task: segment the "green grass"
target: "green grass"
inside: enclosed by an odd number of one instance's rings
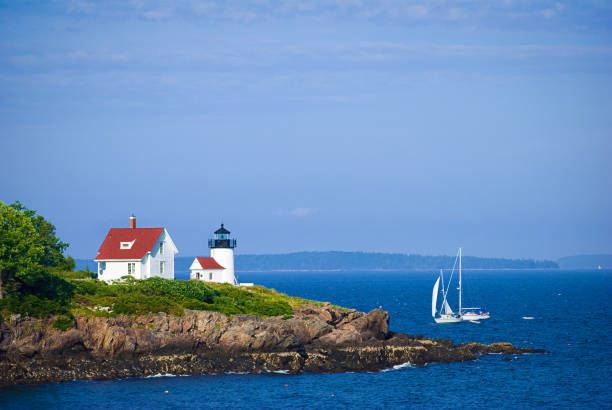
[[[321,307],[322,303],[289,296],[260,286],[244,287],[198,281],[169,280],[160,278],[151,278],[139,281],[126,276],[120,281],[108,283],[84,277],[89,274],[85,272],[56,272],[32,278],[32,289],[38,289],[37,294],[27,293],[16,293],[8,295],[4,300],[0,300],[0,308],[8,313],[19,313],[36,317],[59,315],[54,327],[64,330],[72,326],[73,315],[82,314],[104,317],[112,317],[118,315],[144,315],[149,313],[162,312],[177,316],[183,315],[185,309],[220,312],[228,315],[247,314],[263,317],[279,316],[285,319],[293,318],[294,310],[302,306],[313,304]]]
[[[262,317],[281,316],[286,319],[292,317],[294,308],[316,302],[288,296],[275,291],[258,286],[250,287],[238,287],[227,284],[217,284],[194,281],[169,280],[160,278],[152,278],[144,280],[125,279],[125,280],[108,284],[104,282],[89,280],[72,281],[75,286],[75,313],[86,313],[98,316],[111,316],[119,314],[138,315],[154,312],[163,312],[179,316],[184,313],[184,309],[214,311],[229,315],[242,314],[249,314]],[[109,312],[100,309],[100,307],[110,307]]]

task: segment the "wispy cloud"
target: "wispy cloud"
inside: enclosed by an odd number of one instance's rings
[[[557,0],[466,0],[462,1],[450,0],[262,0],[175,0],[171,2],[159,0],[136,0],[132,1],[110,0],[99,2],[84,0],[59,0],[58,4],[63,5],[65,11],[72,14],[103,15],[118,17],[150,19],[158,20],[178,17],[241,21],[245,22],[283,18],[310,17],[318,19],[344,19],[405,21],[417,23],[422,22],[450,22],[494,26],[502,22],[517,24],[522,20],[529,21],[534,24],[538,21],[548,21],[568,15],[580,16],[580,18],[597,19],[601,23],[609,22],[611,10],[606,1],[592,0],[582,0],[579,6],[568,7],[565,1]]]
[[[280,216],[288,216],[292,217],[301,218],[307,217],[313,215],[315,212],[315,210],[311,208],[303,207],[299,207],[289,210],[279,210],[275,212],[275,215]]]
[[[107,69],[109,64],[119,68],[141,67],[186,69],[191,70],[207,66],[207,72],[215,68],[214,64],[233,67],[275,66],[281,64],[298,64],[302,66],[348,62],[353,64],[364,63],[394,63],[402,61],[428,61],[435,65],[435,58],[466,58],[519,59],[532,58],[536,59],[551,58],[612,57],[612,46],[600,45],[556,45],[534,44],[512,45],[448,44],[431,43],[382,41],[292,44],[280,42],[251,42],[245,45],[238,44],[230,50],[217,45],[211,45],[201,49],[196,46],[184,45],[178,48],[160,48],[153,50],[138,50],[119,47],[111,51],[103,49],[76,50],[56,52],[47,51],[20,53],[18,49],[0,56],[0,61],[17,66],[64,67],[78,65],[81,69],[83,64]],[[352,71],[359,66],[351,65]]]

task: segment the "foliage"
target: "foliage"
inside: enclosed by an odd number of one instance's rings
[[[250,314],[263,317],[272,316],[280,316],[291,315],[293,311],[290,305],[283,301],[279,301],[241,289],[236,288],[230,289],[231,285],[221,290],[221,294],[214,299],[213,303],[202,307],[203,310],[209,310],[224,313],[229,315],[238,314]]]
[[[113,313],[117,314],[140,315],[147,314],[153,312],[165,312],[174,315],[179,316],[183,314],[183,310],[182,306],[170,298],[162,296],[144,296],[136,294],[123,294],[116,298],[113,304]]]
[[[75,286],[71,283],[55,275],[48,273],[44,268],[36,267],[32,267],[17,272],[13,281],[9,282],[7,286],[7,295],[2,299],[0,299],[0,307],[7,310],[12,313],[19,313],[25,315],[36,317],[44,317],[49,315],[67,313],[69,312]]]
[[[169,280],[155,277],[144,280],[136,280],[130,277],[124,277],[123,280],[109,284],[90,280],[74,281],[77,304],[95,314],[99,313],[90,306],[111,307],[113,314],[146,314],[150,312],[164,312],[175,315],[181,315],[185,309],[216,311],[230,315],[239,314],[250,314],[260,316],[283,316],[288,317],[293,314],[292,305],[297,306],[308,302],[298,298],[293,298],[259,287],[241,288],[226,284],[212,284],[196,281]]]
[[[75,262],[71,257],[65,258],[63,252],[69,245],[61,241],[55,236],[55,227],[34,211],[27,208],[18,202],[10,205],[0,202],[0,297],[7,291],[12,294],[12,298],[20,299],[30,294],[43,299],[48,298],[63,303],[69,287],[64,282],[56,280],[49,276],[49,268],[72,270],[75,266]],[[40,285],[34,282],[41,280]],[[56,285],[58,289],[51,289]]]
[[[75,285],[67,281],[56,275],[53,275],[41,268],[33,268],[20,271],[15,275],[15,281],[13,284],[12,293],[16,293],[22,295],[34,295],[41,298],[54,300],[64,304],[69,304],[72,298],[75,287]]]
[[[69,256],[65,258],[65,262],[62,264],[60,264],[60,268],[61,268],[65,271],[74,271],[76,267],[76,263],[74,259],[70,256]]]
[[[79,270],[81,271],[68,271],[61,269],[56,269],[54,268],[49,270],[49,272],[60,277],[60,278],[68,280],[77,279],[91,279],[95,277],[95,273],[85,270],[86,271]]]
[[[13,207],[0,202],[0,284],[4,284],[13,277],[18,270],[39,265],[44,253],[43,244],[36,240],[37,233],[31,218]]]
[[[42,271],[37,271],[19,276],[24,285],[29,287],[21,292],[10,292],[7,298],[0,300],[0,307],[14,313],[19,313],[36,317],[42,317],[53,314],[68,315],[76,313],[107,317],[119,314],[132,315],[140,315],[157,312],[162,312],[179,316],[183,314],[185,309],[215,311],[229,315],[248,314],[264,317],[271,316],[281,316],[285,319],[293,317],[293,309],[314,302],[285,295],[272,290],[257,286],[245,288],[224,284],[216,284],[194,281],[170,280],[156,277],[143,280],[127,277],[109,284],[105,282],[89,279],[77,279],[66,280],[56,274],[52,274]]]
[[[72,317],[68,316],[58,316],[55,321],[53,325],[53,327],[62,331],[66,331],[68,329],[73,327],[75,323],[74,319]]]
[[[0,308],[6,310],[11,313],[18,313],[26,316],[39,317],[43,317],[54,314],[69,314],[71,305],[54,300],[45,298],[41,298],[35,295],[19,295],[11,294],[0,300]]]

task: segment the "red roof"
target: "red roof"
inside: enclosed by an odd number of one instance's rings
[[[199,257],[195,258],[197,259],[202,269],[225,269],[224,267],[218,264],[214,258],[210,257]]]
[[[97,257],[93,260],[135,260],[142,259],[146,254],[152,250],[155,244],[164,230],[164,228],[111,228],[108,233],[99,250]],[[134,242],[130,249],[121,249],[121,242],[131,242]]]

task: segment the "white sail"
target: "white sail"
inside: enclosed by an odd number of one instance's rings
[[[451,308],[447,301],[448,300],[444,300],[444,313],[447,314],[452,314],[454,313]]]
[[[438,278],[433,288],[432,299],[432,317],[435,317],[436,313],[436,309],[438,292],[440,280],[440,278]]]

